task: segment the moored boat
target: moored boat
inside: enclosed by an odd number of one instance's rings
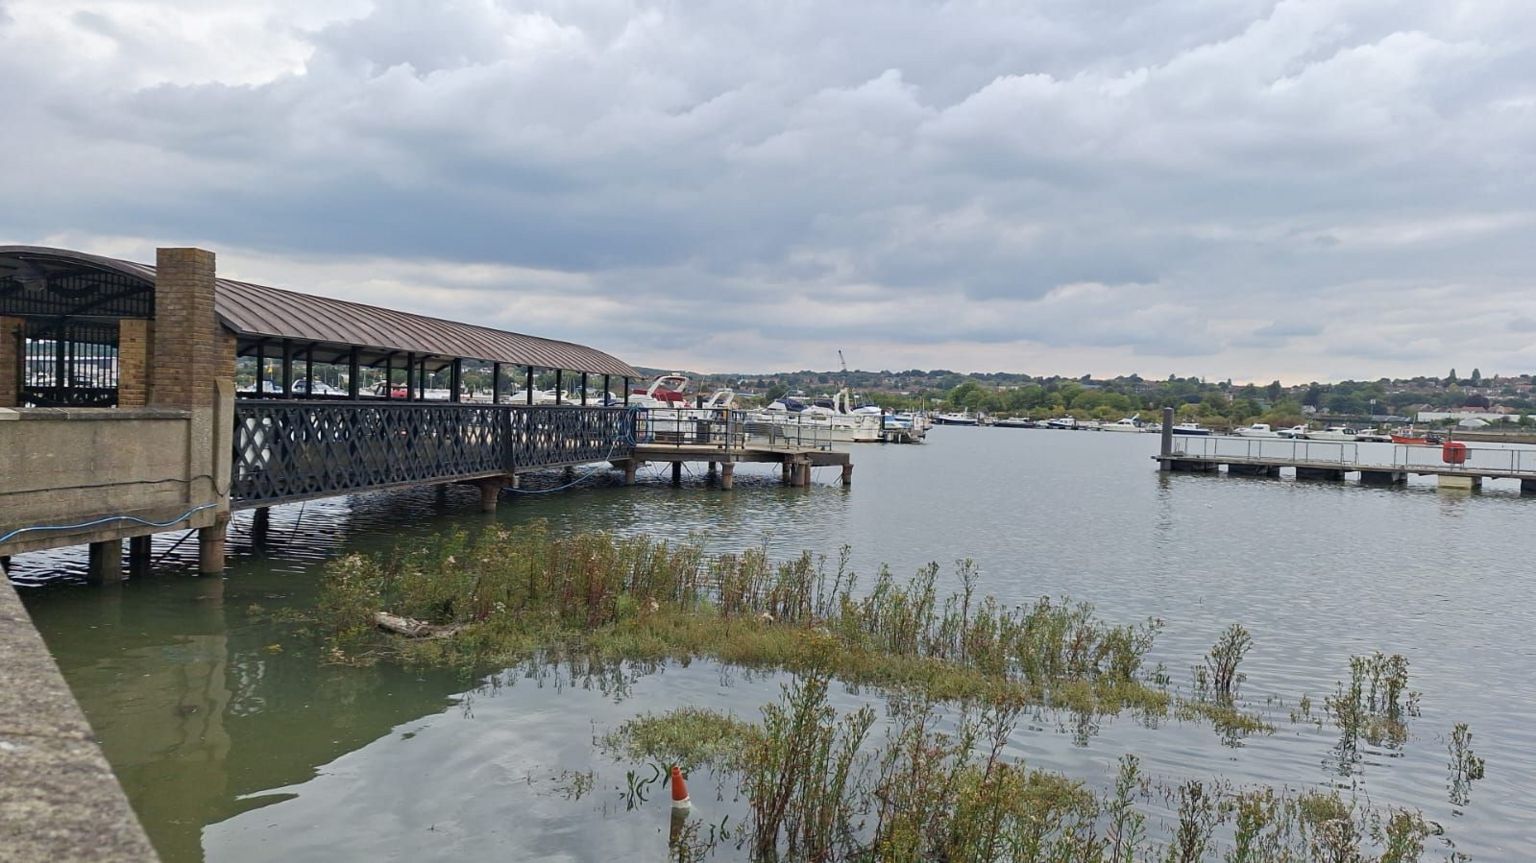
[[[1254,438],[1279,438],[1283,436],[1280,432],[1274,431],[1268,423],[1254,423],[1250,425],[1237,428],[1231,432],[1235,436]]]
[[[935,418],[936,423],[942,425],[951,425],[974,426],[978,424],[977,417],[970,415],[968,411],[963,411],[959,413],[950,412],[948,413],[939,413]]]
[[[1203,426],[1196,422],[1184,422],[1175,424],[1171,430],[1173,435],[1198,436],[1208,436],[1212,434],[1211,429]]]
[[[1354,428],[1346,426],[1329,426],[1321,431],[1311,431],[1306,434],[1306,439],[1316,441],[1352,442],[1357,441],[1359,432]]]
[[[1138,433],[1143,431],[1141,423],[1139,419],[1139,415],[1129,416],[1115,422],[1101,425],[1099,430],[1109,432],[1134,432]]]

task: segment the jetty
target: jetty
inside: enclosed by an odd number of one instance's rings
[[[632,482],[644,462],[671,462],[676,481],[685,462],[708,463],[729,490],[738,462],[778,462],[787,485],[808,486],[813,466],[838,466],[845,486],[852,480],[850,456],[827,441],[754,424],[745,413],[630,406],[631,385],[642,373],[610,354],[587,346],[220,278],[212,251],[162,247],[153,266],[62,249],[0,245],[0,566],[15,554],[73,545],[90,545],[88,581],[121,581],[125,539],[130,573],[149,571],[151,534],[196,530],[202,573],[222,572],[226,528],[234,511],[255,510],[258,525],[272,506],[326,497],[429,484],[472,484],[487,512],[529,472],[608,462]],[[544,403],[537,382],[553,378],[553,404]]]
[[[1468,445],[1459,441],[1450,441],[1442,445],[1364,444],[1346,441],[1324,441],[1226,436],[1182,436],[1173,434],[1173,410],[1165,408],[1160,451],[1154,458],[1163,472],[1210,473],[1225,469],[1229,475],[1277,477],[1290,470],[1297,479],[1344,481],[1352,473],[1367,485],[1391,485],[1405,483],[1410,476],[1435,476],[1441,488],[1468,490],[1480,488],[1485,480],[1505,479],[1518,481],[1521,494],[1536,494],[1536,449]]]

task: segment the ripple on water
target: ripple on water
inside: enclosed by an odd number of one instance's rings
[[[930,561],[978,560],[985,590],[1015,604],[1061,594],[1092,601],[1110,621],[1162,617],[1167,624],[1152,657],[1186,690],[1191,668],[1227,623],[1242,622],[1254,635],[1243,693],[1277,722],[1277,732],[1226,747],[1208,725],[1167,720],[1153,730],[1127,716],[1102,718],[1084,747],[1071,717],[1043,715],[1019,726],[1011,750],[1031,763],[1107,787],[1120,754],[1135,752],[1148,772],[1172,780],[1223,776],[1296,788],[1352,785],[1375,802],[1420,806],[1478,860],[1514,859],[1536,847],[1529,683],[1536,673],[1536,576],[1523,566],[1536,502],[1494,487],[1475,495],[1444,495],[1420,479],[1403,488],[1206,476],[1159,476],[1151,466],[1156,437],[943,428],[923,447],[858,447],[855,486],[844,491],[829,472],[808,491],[782,488],[773,468],[742,468],[732,494],[708,488],[694,475],[678,490],[658,468],[627,490],[608,480],[553,494],[506,494],[495,516],[479,516],[472,488],[373,494],[274,508],[261,545],[248,512],[230,527],[230,575],[217,592],[193,579],[156,578],[115,592],[81,589],[85,555],[75,551],[19,556],[16,576],[32,609],[147,822],[169,859],[213,859],[329,859],[336,849],[385,849],[402,858],[455,854],[466,859],[615,859],[654,853],[661,825],[654,807],[627,813],[611,789],[577,804],[552,791],[542,775],[593,764],[592,734],[641,712],[688,704],[722,707],[749,718],[777,695],[780,679],[700,664],[640,677],[625,697],[603,689],[528,680],[450,705],[467,684],[452,674],[319,667],[315,652],[286,637],[260,610],[312,602],[317,567],[339,552],[387,552],[438,532],[547,519],[558,529],[589,527],[699,540],[720,551],[762,544],[778,557],[808,549],[834,557],[845,543],[866,579],[884,562],[902,575]],[[1318,713],[1355,656],[1378,649],[1405,654],[1424,707],[1405,750],[1365,750],[1361,773],[1341,776],[1332,758],[1334,726],[1291,725],[1285,715],[1304,692]],[[1455,721],[1468,722],[1488,770],[1463,815],[1454,814],[1447,797],[1447,737]],[[196,545],[171,534],[153,543],[164,574],[191,573]],[[135,729],[155,722],[186,733],[149,747],[134,742]],[[529,492],[564,484],[553,474],[530,481]],[[214,800],[200,808],[156,804],[157,800]],[[840,691],[838,705],[851,710],[862,698]]]

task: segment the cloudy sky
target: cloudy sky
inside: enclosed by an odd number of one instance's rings
[[[835,367],[839,347],[853,366],[1299,380],[1423,373],[1536,371],[1536,4],[1527,0],[778,0],[337,0],[0,0],[0,104],[5,120],[0,238],[151,260],[156,245],[199,245],[218,251],[223,275],[594,344],[637,364],[726,371]]]

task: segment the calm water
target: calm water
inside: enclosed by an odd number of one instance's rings
[[[1079,729],[1071,717],[1041,713],[1016,730],[1012,751],[1030,763],[1107,787],[1120,754],[1137,752],[1148,772],[1162,779],[1226,777],[1242,783],[1351,788],[1374,803],[1418,806],[1476,861],[1536,857],[1536,737],[1531,712],[1536,665],[1536,577],[1531,568],[1536,499],[1521,499],[1514,484],[1491,483],[1479,494],[1440,492],[1424,481],[1395,489],[1218,476],[1159,475],[1150,459],[1157,436],[940,427],[924,447],[855,447],[855,486],[844,491],[829,469],[810,490],[784,489],[770,473],[739,475],[735,492],[721,493],[696,476],[674,490],[657,470],[632,489],[609,485],[505,500],[496,516],[478,515],[473,490],[370,495],[275,509],[264,545],[256,544],[247,515],[231,527],[231,567],[223,581],[187,577],[196,548],[157,540],[157,576],[112,590],[69,583],[84,569],[83,554],[18,556],[15,575],[36,618],[156,844],[168,861],[508,859],[591,860],[666,858],[666,807],[626,796],[625,769],[593,747],[593,737],[640,713],[688,704],[724,707],[752,719],[782,681],[702,663],[596,678],[561,670],[511,671],[486,684],[450,673],[327,667],[312,643],[269,621],[270,612],[312,600],[318,567],[337,552],[384,550],[448,528],[549,519],[554,525],[701,538],[718,550],[765,543],[779,555],[851,545],[861,574],[885,562],[900,572],[970,556],[981,564],[984,590],[1018,603],[1061,593],[1092,601],[1109,620],[1165,619],[1154,657],[1187,689],[1190,669],[1226,624],[1240,620],[1254,633],[1244,693],[1259,706],[1271,695],[1278,732],[1227,747],[1207,725],[1169,721],[1154,730],[1124,716]],[[1336,732],[1284,721],[1288,705],[1307,692],[1317,704],[1346,676],[1349,656],[1379,650],[1406,654],[1423,707],[1404,751],[1369,750],[1360,774],[1343,778],[1329,758]],[[1488,772],[1461,813],[1449,804],[1446,739],[1456,721],[1468,721]],[[743,809],[703,775],[691,783],[700,818],[714,821]],[[598,771],[593,795],[568,800],[562,770]],[[838,692],[839,706],[862,704],[860,695]]]

